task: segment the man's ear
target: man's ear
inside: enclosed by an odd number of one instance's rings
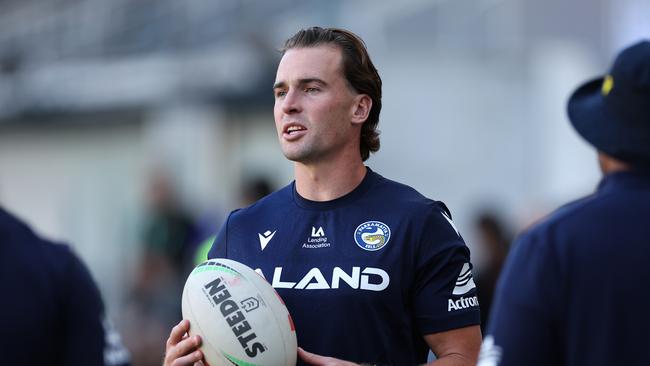
[[[372,99],[368,95],[364,94],[360,94],[355,97],[355,102],[352,107],[352,113],[351,120],[353,124],[362,124],[368,119],[372,106]]]

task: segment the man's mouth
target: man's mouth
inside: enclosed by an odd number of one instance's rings
[[[285,129],[285,133],[289,135],[291,135],[297,132],[308,130],[304,127],[299,125],[291,125],[286,128]]]

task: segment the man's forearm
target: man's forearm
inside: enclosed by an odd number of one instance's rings
[[[423,366],[476,366],[477,360],[467,356],[460,354],[450,354],[444,356],[429,363]]]

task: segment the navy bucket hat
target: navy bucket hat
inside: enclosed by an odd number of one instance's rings
[[[582,137],[599,150],[611,156],[631,163],[650,164],[650,41],[642,41],[627,48],[618,55],[608,75],[585,83],[574,92],[568,101],[568,115],[573,126]]]

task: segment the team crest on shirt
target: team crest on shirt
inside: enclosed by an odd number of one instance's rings
[[[360,248],[369,251],[376,251],[384,247],[389,241],[391,233],[390,228],[384,223],[377,221],[367,221],[358,226],[355,231],[354,236],[355,241]]]

